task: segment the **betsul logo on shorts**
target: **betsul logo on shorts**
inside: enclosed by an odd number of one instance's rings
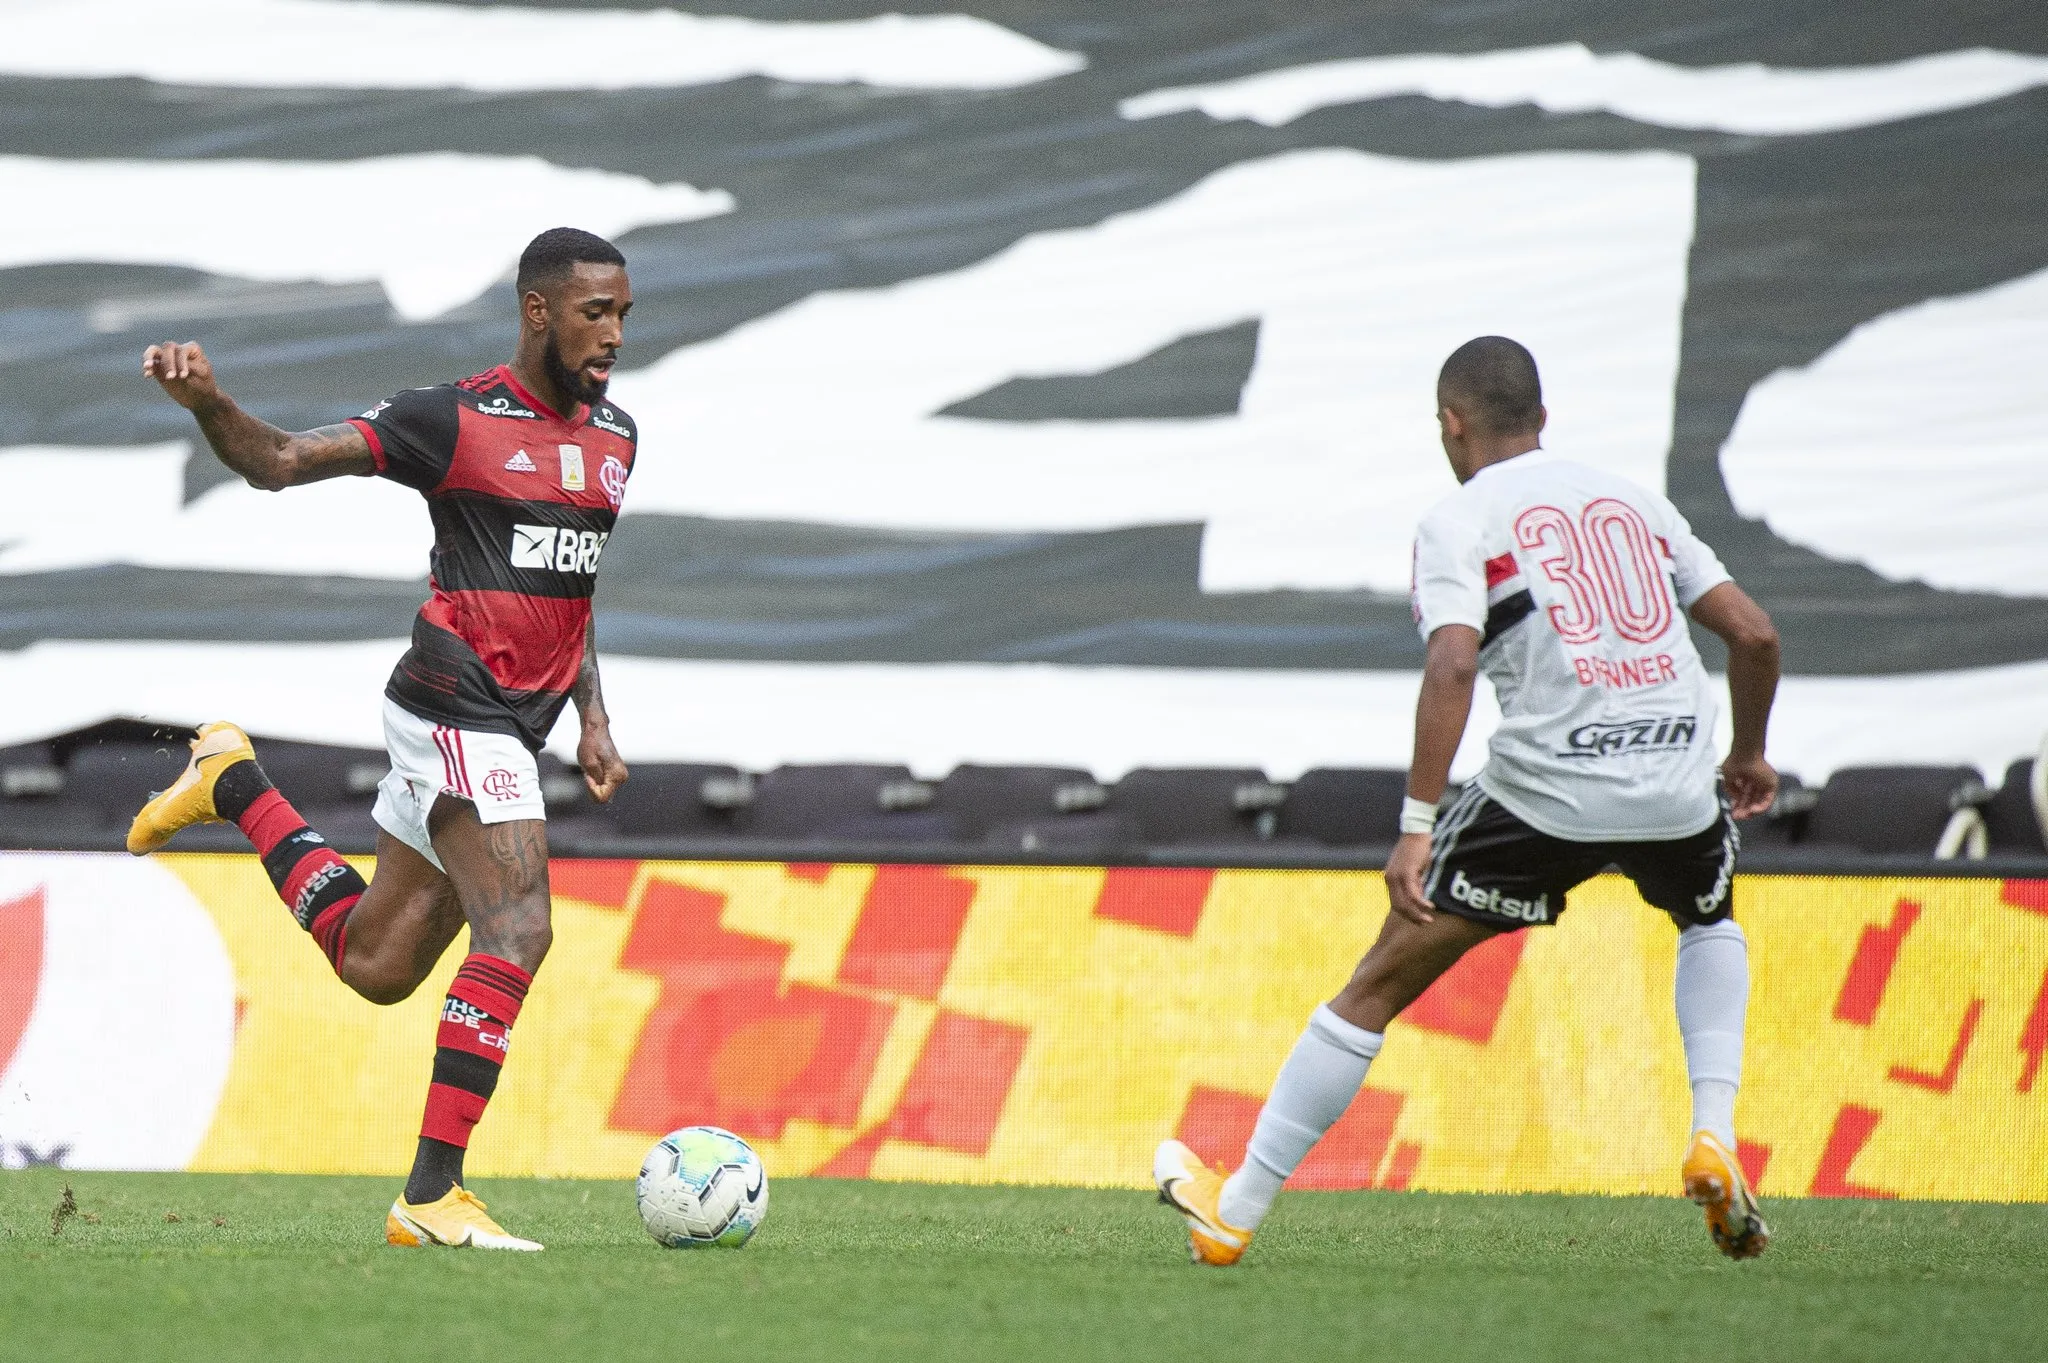
[[[510,562],[516,568],[549,569],[560,572],[594,573],[608,537],[608,532],[585,531],[547,526],[516,524],[512,527]]]
[[[499,801],[512,801],[520,796],[518,774],[503,768],[494,768],[484,778],[482,786],[486,794]]]
[[[1454,875],[1450,888],[1452,898],[1475,909],[1528,923],[1543,923],[1549,920],[1547,893],[1538,896],[1532,901],[1503,895],[1500,891],[1483,889],[1472,884],[1461,868]]]
[[[1554,755],[1569,758],[1600,758],[1635,751],[1675,751],[1690,747],[1697,736],[1698,722],[1696,715],[1651,717],[1615,723],[1592,723],[1575,728],[1567,736],[1568,747]]]

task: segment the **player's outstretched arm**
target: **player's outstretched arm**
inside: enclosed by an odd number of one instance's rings
[[[629,773],[612,740],[600,684],[593,620],[587,627],[582,663],[571,696],[578,709],[582,731],[578,747],[579,765],[592,798],[600,804],[607,803],[628,778]]]
[[[286,432],[245,412],[219,388],[207,356],[198,343],[168,342],[148,348],[142,360],[143,375],[155,379],[174,400],[191,412],[220,461],[254,487],[270,491],[339,476],[373,473],[375,466],[366,438],[353,426],[344,423],[299,433]]]
[[[1414,748],[1407,783],[1408,797],[1433,806],[1439,802],[1448,783],[1450,768],[1467,724],[1478,667],[1480,632],[1466,625],[1451,624],[1438,627],[1429,638],[1416,719]],[[1432,907],[1424,894],[1423,875],[1432,849],[1432,837],[1425,833],[1404,833],[1396,845],[1385,872],[1393,911],[1416,923],[1432,922]]]
[[[1731,749],[1720,770],[1737,819],[1764,813],[1774,802],[1778,787],[1778,775],[1765,758],[1766,731],[1780,673],[1780,639],[1770,616],[1736,584],[1727,581],[1706,592],[1691,608],[1692,617],[1721,638],[1728,647],[1733,736]]]

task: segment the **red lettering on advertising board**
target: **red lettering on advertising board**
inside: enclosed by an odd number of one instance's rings
[[[811,1172],[818,1177],[867,1178],[884,1141],[897,1140],[979,1156],[987,1154],[1029,1036],[1026,1028],[941,1010],[932,1027],[917,1062],[892,1112]]]
[[[1761,1193],[1763,1180],[1771,1157],[1771,1146],[1738,1138],[1737,1145],[1737,1158],[1753,1191]]]
[[[1213,868],[1132,868],[1108,868],[1093,912],[1094,916],[1187,937],[1194,934],[1216,876]]]
[[[788,945],[727,931],[720,924],[723,896],[662,882],[647,890],[621,955],[622,966],[659,976],[663,989],[630,1060],[609,1120],[614,1128],[658,1132],[701,1122],[725,1127],[744,1135],[778,1137],[790,1119],[799,1117],[839,1126],[853,1126],[895,1011],[889,1004],[806,984],[781,984]]]
[[[1893,1081],[1920,1087],[1945,1095],[1952,1092],[1958,1078],[1963,1060],[1973,1037],[1984,1008],[1983,999],[1973,999],[1966,1010],[1943,1070],[1931,1074],[1900,1065],[1891,1066],[1887,1077]]]
[[[2015,1086],[2019,1093],[2030,1093],[2040,1072],[2044,1051],[2048,1051],[2048,971],[2044,971],[2042,981],[2019,1040],[2019,1048],[2025,1058],[2021,1074]]]
[[[45,891],[39,887],[25,896],[0,904],[0,1073],[6,1069],[34,1010],[42,972],[45,926]]]
[[[549,868],[550,892],[555,897],[572,899],[606,908],[622,909],[626,904],[642,863],[634,860],[566,859],[551,862]]]
[[[977,890],[974,882],[935,865],[877,866],[838,972],[839,982],[931,1000],[937,997]]]
[[[979,1156],[987,1153],[1030,1034],[1024,1027],[942,1010],[931,1028],[919,1058],[886,1126],[894,1138]]]
[[[1921,915],[1921,905],[1901,898],[1896,904],[1889,925],[1882,927],[1873,925],[1863,928],[1833,1011],[1835,1019],[1862,1026],[1871,1026],[1906,937]]]
[[[1879,1124],[1881,1113],[1873,1109],[1851,1104],[1841,1107],[1831,1129],[1809,1190],[1811,1196],[1885,1199],[1897,1197],[1896,1193],[1851,1182],[1849,1169]]]

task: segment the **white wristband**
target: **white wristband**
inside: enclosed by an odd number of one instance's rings
[[[1404,835],[1428,835],[1432,833],[1438,816],[1438,806],[1434,803],[1404,796],[1399,822],[1400,832]]]

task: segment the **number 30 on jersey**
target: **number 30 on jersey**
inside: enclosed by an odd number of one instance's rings
[[[1588,503],[1576,519],[1557,507],[1541,505],[1528,508],[1515,520],[1515,537],[1520,549],[1544,553],[1536,562],[1546,578],[1563,590],[1566,600],[1548,607],[1550,621],[1566,644],[1593,644],[1608,625],[1624,640],[1646,644],[1661,640],[1671,628],[1676,614],[1669,580],[1657,558],[1657,541],[1639,512],[1625,502],[1605,497]]]

